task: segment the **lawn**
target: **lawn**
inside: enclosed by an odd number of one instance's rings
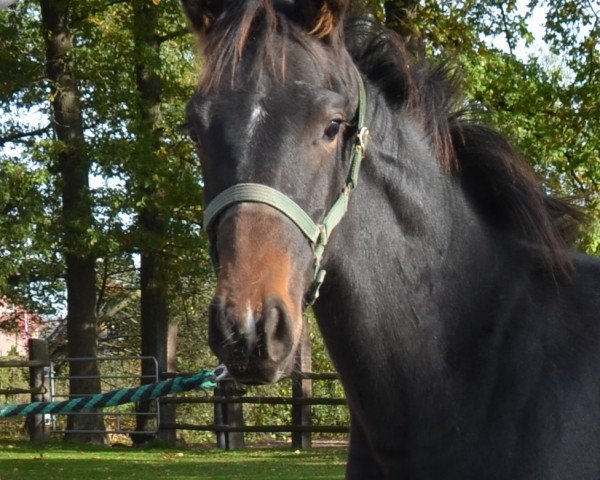
[[[102,447],[84,446],[52,442],[38,447],[26,442],[0,441],[0,480],[105,480],[130,479],[189,480],[193,479],[222,480],[282,480],[315,479],[330,480],[343,479],[346,451],[342,448],[323,448],[299,451],[284,449],[251,449],[233,452],[226,452],[218,450],[164,449],[155,448],[142,450],[128,447]]]

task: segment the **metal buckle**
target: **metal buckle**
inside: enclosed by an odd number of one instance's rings
[[[215,381],[218,382],[227,378],[231,378],[227,368],[225,364],[221,364],[215,368],[214,371]]]
[[[363,153],[366,149],[370,138],[370,133],[368,128],[366,127],[362,127],[358,133],[357,136],[358,143],[357,144],[357,148],[360,148]]]
[[[325,269],[319,268],[312,283],[311,284],[306,294],[305,298],[305,302],[306,306],[312,306],[319,297],[319,292],[320,288],[324,281],[326,273]]]

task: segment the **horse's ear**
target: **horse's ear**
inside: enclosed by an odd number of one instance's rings
[[[215,21],[226,8],[230,2],[226,0],[181,0],[183,8],[187,16],[196,32],[201,34],[204,33],[211,28]]]
[[[311,34],[323,39],[330,37],[337,29],[344,17],[349,5],[349,0],[307,0],[298,2],[309,27]]]

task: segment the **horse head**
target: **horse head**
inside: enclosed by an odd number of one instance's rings
[[[338,0],[286,1],[257,0],[230,3],[201,0],[183,0],[184,8],[200,40],[205,60],[204,74],[187,110],[187,124],[198,151],[203,171],[206,214],[205,222],[214,254],[218,281],[209,316],[209,341],[212,349],[236,378],[247,383],[265,383],[275,381],[290,370],[303,327],[302,314],[307,293],[314,289],[326,235],[321,222],[337,201],[346,183],[350,159],[356,142],[360,80],[348,53],[343,47],[342,22],[348,2]],[[239,198],[240,190],[249,189],[250,194]]]

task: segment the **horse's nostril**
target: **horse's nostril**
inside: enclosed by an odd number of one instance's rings
[[[222,349],[232,335],[232,325],[226,321],[226,316],[223,302],[215,301],[209,306],[209,326],[208,330],[209,344],[216,354]]]
[[[263,320],[264,324],[264,345],[266,349],[267,356],[273,361],[277,362],[287,357],[293,346],[293,334],[292,321],[287,308],[283,301],[278,299],[272,302],[265,311]]]
[[[256,347],[257,337],[256,326],[252,312],[247,311],[243,314],[239,314],[236,310],[234,306],[227,304],[224,300],[216,299],[209,308],[209,344],[214,352],[220,357],[226,352],[228,357],[232,355],[238,358],[246,358],[253,354]]]

